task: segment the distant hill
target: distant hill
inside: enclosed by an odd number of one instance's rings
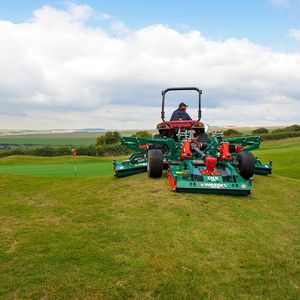
[[[107,130],[103,128],[84,128],[82,129],[73,129],[74,132],[103,132]]]

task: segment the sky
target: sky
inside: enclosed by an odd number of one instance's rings
[[[203,90],[202,101],[203,121],[211,125],[261,126],[294,124],[300,122],[300,0],[262,0],[240,1],[236,0],[186,1],[173,0],[157,1],[116,0],[90,1],[0,1],[0,129],[48,129],[61,128],[152,129],[160,121],[161,91],[167,87],[195,86]],[[170,93],[166,100],[166,117],[170,115],[179,103],[183,101],[189,104],[188,112],[195,118],[197,114],[197,102],[195,93]]]

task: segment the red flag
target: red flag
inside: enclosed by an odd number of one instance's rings
[[[72,150],[72,153],[73,157],[76,157],[77,153],[76,154],[76,150]]]

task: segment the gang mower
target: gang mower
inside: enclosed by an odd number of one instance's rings
[[[166,174],[172,191],[181,192],[212,193],[220,194],[247,195],[251,193],[251,185],[254,173],[265,175],[272,173],[272,161],[265,165],[249,151],[259,148],[261,140],[259,136],[237,137],[224,137],[222,132],[214,132],[209,138],[206,129],[201,121],[201,97],[202,91],[194,87],[186,87],[182,88],[168,88],[162,92],[162,106],[161,117],[162,121],[157,126],[158,133],[152,138],[121,137],[121,144],[134,151],[128,160],[120,162],[113,161],[114,174],[117,178],[147,171],[150,178],[160,178],[163,174],[163,169],[167,170]],[[166,93],[172,91],[186,91],[189,90],[196,91],[198,95],[198,120],[184,120],[180,119],[169,121],[165,120],[165,105]]]

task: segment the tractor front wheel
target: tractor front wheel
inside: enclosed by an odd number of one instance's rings
[[[253,176],[255,167],[255,160],[253,154],[250,152],[240,152],[238,156],[237,155],[238,169],[240,174],[243,178],[247,180]]]
[[[158,178],[162,176],[163,168],[163,155],[161,150],[157,149],[152,149],[148,151],[148,161],[147,168],[148,176],[152,178]]]

